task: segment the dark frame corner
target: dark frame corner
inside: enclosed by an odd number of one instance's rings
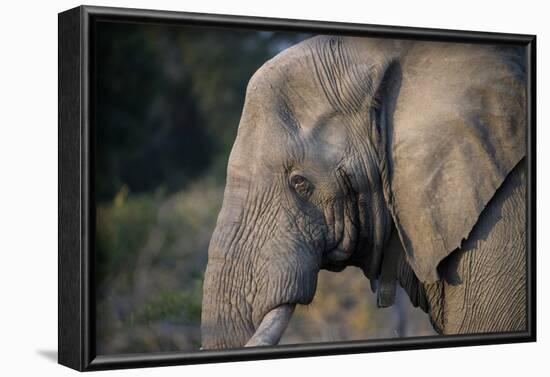
[[[58,105],[59,141],[58,164],[59,171],[58,190],[59,197],[58,258],[59,271],[58,282],[58,332],[59,364],[81,371],[119,368],[142,367],[294,357],[389,351],[536,341],[536,212],[536,156],[536,35],[526,35],[416,28],[249,17],[101,7],[81,6],[58,14],[58,54],[59,94]],[[278,30],[305,31],[318,33],[347,34],[393,38],[524,45],[527,49],[528,67],[528,224],[528,331],[517,333],[430,337],[280,346],[257,349],[240,349],[225,351],[204,351],[193,353],[165,353],[99,356],[95,354],[94,267],[93,255],[95,227],[94,179],[93,96],[92,89],[94,24],[99,20],[154,23],[176,25],[199,25]]]

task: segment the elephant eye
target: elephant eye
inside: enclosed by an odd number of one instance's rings
[[[307,199],[311,194],[313,190],[313,186],[305,177],[296,174],[291,177],[290,180],[291,185],[295,192],[301,197],[305,199]]]

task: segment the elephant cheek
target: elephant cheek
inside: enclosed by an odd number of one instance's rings
[[[357,245],[360,230],[358,209],[355,200],[344,203],[336,203],[333,210],[326,215],[328,231],[329,235],[334,235],[331,240],[329,236],[329,246],[332,242],[334,246],[326,252],[325,258],[331,262],[340,263],[347,261],[351,258]]]

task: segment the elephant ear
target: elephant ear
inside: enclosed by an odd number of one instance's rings
[[[415,45],[391,72],[391,83],[386,80],[384,91],[393,93],[393,98],[386,98],[386,146],[389,170],[388,175],[390,208],[409,263],[419,279],[424,282],[438,281],[437,266],[442,259],[461,246],[461,242],[467,238],[483,210],[512,169],[525,155],[526,106],[523,49],[497,49],[488,46],[427,42]]]

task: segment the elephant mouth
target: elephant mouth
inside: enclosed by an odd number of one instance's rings
[[[265,314],[260,324],[253,335],[248,341],[245,346],[246,347],[273,346],[278,344],[289,322],[295,308],[295,304],[282,304],[272,309]]]
[[[327,259],[323,260],[320,268],[324,270],[330,271],[333,272],[339,272],[351,265],[348,261],[340,261],[326,260]]]

